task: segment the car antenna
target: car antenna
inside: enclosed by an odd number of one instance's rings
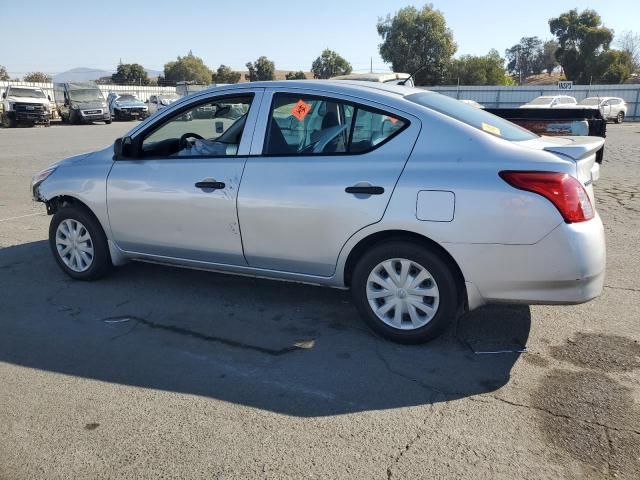
[[[398,83],[398,85],[405,85],[408,80],[416,77],[414,76],[428,66],[426,65],[428,64],[424,64],[421,66],[407,77],[406,79],[401,82]]]

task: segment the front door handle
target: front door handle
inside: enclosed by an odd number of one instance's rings
[[[376,195],[380,195],[384,193],[384,188],[379,186],[361,185],[356,185],[345,188],[345,193],[355,194]]]
[[[212,180],[204,180],[195,183],[195,187],[201,189],[208,189],[213,190],[224,189],[226,185],[225,184],[225,183]]]

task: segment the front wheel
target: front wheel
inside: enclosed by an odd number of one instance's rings
[[[615,123],[619,124],[623,123],[624,119],[624,112],[620,111],[622,112],[619,112],[616,118]]]
[[[5,128],[13,128],[16,126],[16,122],[14,118],[11,117],[8,113],[4,113],[3,115],[2,113],[2,126]]]
[[[351,288],[355,305],[363,319],[377,333],[386,338],[399,343],[412,344],[423,343],[437,337],[454,321],[458,311],[458,290],[450,265],[433,250],[415,243],[400,241],[391,241],[376,246],[365,254],[356,265],[353,275]]]
[[[51,250],[58,264],[67,275],[77,280],[93,280],[102,277],[111,269],[112,265],[106,237],[98,221],[85,209],[72,205],[63,207],[53,216],[49,230],[49,241]]]

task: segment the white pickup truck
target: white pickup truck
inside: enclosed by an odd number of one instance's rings
[[[9,85],[2,95],[2,103],[1,122],[3,127],[8,128],[14,127],[19,123],[23,123],[32,125],[37,124],[50,125],[51,114],[50,103],[50,99],[40,87],[16,86]]]

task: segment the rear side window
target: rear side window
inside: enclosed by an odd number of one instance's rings
[[[286,94],[275,94],[270,113],[264,151],[265,155],[318,155],[366,153],[376,148],[390,139],[407,126],[409,122],[391,114],[332,98]]]
[[[483,110],[468,105],[450,97],[432,92],[422,92],[409,95],[404,98],[415,103],[436,111],[467,124],[492,135],[512,141],[523,141],[538,138],[534,133],[504,119]]]

